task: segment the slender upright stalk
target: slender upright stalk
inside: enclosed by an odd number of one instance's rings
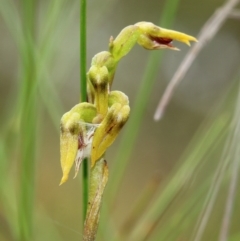
[[[95,241],[95,238],[97,234],[98,225],[100,216],[100,211],[102,200],[103,193],[108,180],[108,169],[106,161],[102,158],[96,162],[95,166],[91,168],[90,180],[89,200],[87,214],[84,227],[83,237],[83,241]]]
[[[80,85],[81,89],[80,90],[81,98],[81,102],[83,102],[87,101],[86,81],[86,0],[79,0],[81,1],[80,14]]]
[[[87,100],[86,79],[86,0],[80,0],[80,91],[81,99],[80,97],[81,102],[86,102]],[[83,210],[83,220],[85,220],[87,210],[88,198],[89,179],[88,176],[88,160],[84,158],[82,168],[82,176],[83,176],[82,180],[83,186],[82,184]]]
[[[36,71],[36,67],[33,48],[35,11],[35,0],[23,0],[22,3],[23,9],[22,13],[23,19],[22,21],[23,25],[24,40],[21,44],[21,58],[23,74],[22,79],[21,102],[21,140],[21,151],[20,156],[21,160],[20,169],[21,167],[20,180],[20,185],[19,214],[19,241],[28,241],[32,240],[33,207],[34,193],[35,146],[36,134],[36,94],[35,89]]]

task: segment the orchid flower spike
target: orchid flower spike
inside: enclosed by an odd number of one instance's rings
[[[105,153],[107,149],[114,141],[122,128],[127,121],[130,113],[129,101],[127,96],[123,93],[119,91],[111,91],[111,87],[118,63],[133,47],[137,43],[144,48],[150,50],[166,49],[179,50],[171,44],[174,39],[190,46],[190,41],[197,42],[195,37],[179,32],[162,28],[149,22],[139,22],[123,29],[115,39],[111,36],[109,44],[109,51],[103,51],[95,55],[92,60],[91,66],[87,74],[87,85],[88,99],[89,103],[81,103],[73,107],[70,111],[63,115],[61,122],[60,151],[61,153],[61,164],[63,175],[60,185],[68,179],[69,173],[75,161],[76,164],[75,169],[75,177],[79,169],[82,159],[87,156],[91,157],[91,167],[92,169]],[[96,129],[89,129],[85,126],[80,124],[80,122],[86,123],[87,125],[100,124]]]

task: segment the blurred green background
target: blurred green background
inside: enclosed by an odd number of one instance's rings
[[[113,146],[108,151],[106,157],[110,171],[109,182],[104,200],[102,224],[100,228],[98,240],[127,240],[131,235],[116,237],[135,206],[136,201],[150,181],[157,177],[155,195],[152,201],[161,200],[162,193],[172,180],[178,181],[176,173],[194,152],[198,151],[198,144],[202,139],[205,146],[210,138],[204,135],[215,128],[215,122],[220,120],[220,125],[212,135],[213,141],[208,144],[208,151],[201,149],[193,159],[202,158],[191,176],[184,184],[177,199],[173,198],[168,203],[170,207],[156,222],[156,227],[150,236],[145,236],[140,240],[169,240],[182,241],[191,240],[195,225],[220,160],[229,129],[231,118],[234,114],[238,91],[240,54],[240,34],[239,19],[229,18],[211,42],[205,47],[192,65],[184,80],[177,89],[161,121],[155,123],[153,116],[158,103],[168,83],[189,49],[184,44],[174,43],[182,51],[161,50],[154,55],[164,52],[153,77],[155,82],[149,80],[151,91],[145,108],[143,103],[136,103],[139,87],[152,54],[137,46],[119,64],[112,89],[122,91],[129,96],[132,112],[136,105],[143,105],[144,114],[138,121],[139,127],[134,145],[127,147],[128,139],[125,127]],[[33,140],[36,144],[35,172],[33,222],[34,236],[33,240],[81,240],[82,235],[81,192],[81,172],[76,178],[59,187],[61,172],[59,156],[59,124],[61,116],[79,101],[79,1],[40,0],[35,2],[34,29],[36,40],[34,47],[38,71],[34,94],[37,99],[35,111],[37,133]],[[21,105],[23,64],[21,54],[22,34],[22,1],[9,1],[1,0],[0,31],[0,132],[0,240],[5,241],[18,240],[18,203],[21,190],[19,183],[22,168],[20,158],[22,140],[19,109]],[[141,21],[147,21],[159,24],[166,1],[115,0],[89,1],[87,16],[87,63],[89,68],[92,57],[101,50],[107,50],[110,36],[115,36],[126,26]],[[180,0],[170,28],[196,36],[205,22],[224,1],[217,0],[207,1]],[[227,172],[212,211],[202,240],[209,241],[218,240],[231,175]],[[235,212],[231,219],[230,240],[239,240],[240,231],[238,221],[240,217],[239,202],[239,194],[235,200]],[[116,173],[116,161],[121,161],[121,154],[131,151],[119,186],[110,185]],[[229,152],[233,154],[238,147],[235,144]],[[185,172],[190,174],[192,169],[188,167]],[[192,205],[192,210],[183,211]],[[229,161],[224,170],[231,166]],[[113,192],[115,202],[111,201]],[[151,203],[145,210],[151,209]]]

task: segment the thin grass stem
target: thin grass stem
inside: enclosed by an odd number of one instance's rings
[[[222,118],[216,120],[211,126],[207,132],[196,142],[196,147],[192,153],[189,156],[179,170],[173,176],[168,184],[164,189],[165,190],[160,190],[161,196],[160,194],[152,204],[150,209],[148,211],[142,218],[133,230],[128,240],[143,240],[147,231],[145,227],[147,223],[149,228],[153,222],[163,213],[166,208],[168,204],[174,197],[179,190],[189,182],[190,178],[192,178],[200,162],[208,151],[212,148],[212,145],[216,143],[216,140],[218,140],[221,134],[218,130],[222,130],[227,124],[229,118],[224,118],[224,121]]]
[[[232,153],[232,160],[233,160],[231,164],[232,165],[231,170],[231,178],[229,188],[225,210],[220,233],[219,237],[219,241],[227,241],[229,232],[231,219],[233,211],[233,206],[236,195],[238,177],[239,175],[239,155],[240,151],[238,143],[239,143],[240,135],[239,136],[240,130],[240,121],[239,123],[240,114],[239,110],[240,104],[240,90],[238,94],[238,99],[232,126],[233,137],[232,146],[233,151],[229,150],[230,156]]]
[[[81,1],[80,16],[80,78],[81,76],[80,82],[80,86],[81,102],[83,102],[87,101],[86,81],[86,5],[86,0],[79,0]]]
[[[21,54],[23,66],[23,72],[21,104],[21,168],[20,187],[19,212],[19,241],[28,241],[32,240],[33,230],[33,207],[34,195],[35,153],[36,145],[35,141],[36,133],[36,93],[35,89],[36,71],[36,67],[33,48],[35,13],[35,0],[23,0],[23,9],[22,13],[23,18],[22,22],[23,26],[24,40],[21,47]]]
[[[86,79],[86,6],[87,8],[86,0],[80,0],[80,86],[81,102],[86,102],[87,100]],[[89,179],[88,174],[88,160],[84,158],[82,166],[82,180],[83,184],[82,185],[83,216],[83,220],[85,220],[86,215],[87,211],[88,199]]]

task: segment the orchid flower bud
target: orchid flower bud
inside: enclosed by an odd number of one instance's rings
[[[110,52],[106,51],[102,51],[94,56],[92,60],[91,66],[101,67],[105,66],[107,68],[108,72],[109,82],[110,86],[111,86],[115,73],[117,65],[117,63],[113,56]]]
[[[88,73],[89,82],[90,82],[93,88],[94,92],[94,105],[96,106],[98,113],[104,116],[105,115],[106,115],[108,108],[108,100],[109,84],[108,71],[106,67],[105,66],[99,67],[94,65],[94,66],[91,67]]]

